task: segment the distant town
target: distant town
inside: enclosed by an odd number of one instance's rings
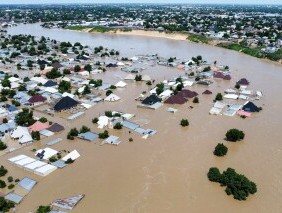
[[[157,31],[167,33],[176,33],[174,32],[189,34],[188,40],[195,42],[210,43],[222,47],[242,52],[249,55],[260,58],[265,58],[275,61],[281,61],[282,57],[282,6],[269,6],[241,5],[167,5],[125,4],[113,5],[100,5],[43,5],[28,6],[24,5],[10,6],[1,6],[0,10],[0,14],[2,26],[7,26],[16,23],[31,23],[42,22],[42,26],[48,28],[58,27],[63,28],[79,30],[86,28],[93,28],[92,31],[105,32],[117,30],[128,31],[135,29]]]

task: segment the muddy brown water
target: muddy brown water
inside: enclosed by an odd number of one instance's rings
[[[74,121],[69,122],[61,118],[54,117],[49,120],[61,123],[68,129],[74,127],[80,128],[82,124],[89,126],[93,132],[100,132],[95,125],[90,122],[92,118],[103,114],[105,110],[113,110],[137,114],[133,121],[146,121],[143,127],[158,130],[157,134],[146,140],[142,139],[140,135],[135,133],[129,133],[127,129],[120,130],[109,130],[112,134],[121,137],[122,143],[118,146],[105,145],[101,146],[95,142],[90,143],[86,141],[79,140],[69,141],[65,139],[67,131],[53,136],[33,145],[0,157],[1,164],[8,167],[10,175],[21,177],[27,176],[40,181],[36,186],[17,208],[17,212],[24,212],[34,211],[36,207],[42,204],[49,204],[52,200],[79,194],[87,195],[72,212],[139,213],[150,212],[259,212],[281,212],[282,206],[282,151],[281,128],[282,118],[281,109],[282,101],[281,94],[282,66],[262,61],[239,53],[205,45],[194,44],[186,42],[155,38],[99,34],[95,35],[79,32],[41,29],[38,25],[26,25],[8,29],[10,34],[28,33],[38,36],[42,35],[65,41],[77,41],[93,46],[104,45],[121,51],[122,55],[129,56],[136,54],[158,53],[165,57],[175,56],[186,59],[196,55],[202,55],[205,59],[228,65],[233,70],[231,82],[217,81],[209,88],[214,95],[201,95],[207,87],[194,85],[191,89],[199,93],[200,104],[193,104],[191,100],[182,106],[171,106],[179,110],[173,114],[166,111],[169,105],[165,105],[157,110],[141,109],[136,107],[137,102],[133,100],[143,91],[148,91],[148,86],[144,83],[129,83],[125,89],[118,89],[114,92],[121,97],[121,101],[113,103],[100,103],[85,112],[86,114]],[[263,111],[248,119],[242,119],[238,117],[214,116],[208,114],[215,94],[233,86],[237,79],[245,77],[251,81],[251,89],[262,91],[264,95],[263,99],[255,103],[263,107]],[[32,156],[31,149],[44,147],[45,142],[61,136],[64,141],[51,147],[57,150],[77,150],[82,155],[75,163],[61,170],[57,170],[43,179],[8,163],[7,159],[18,154],[25,154]],[[238,201],[225,194],[224,189],[217,184],[209,182],[206,175],[209,168],[215,166],[222,170],[230,167],[234,168],[240,173],[245,174],[248,178],[257,183],[258,192],[244,201]],[[176,77],[184,72],[169,68],[156,66],[147,69],[142,72],[148,74],[158,82],[166,78]],[[236,143],[228,143],[223,140],[225,132],[233,127],[241,129],[245,132],[246,137],[243,141]],[[111,83],[117,82],[127,74],[114,70],[95,76]],[[214,156],[212,152],[218,142],[226,143],[229,149],[227,156],[220,158]],[[188,118],[191,125],[185,129],[178,124],[182,118]],[[131,137],[135,140],[131,143],[127,141]],[[191,104],[194,109],[188,109]],[[38,111],[34,115],[41,115]]]

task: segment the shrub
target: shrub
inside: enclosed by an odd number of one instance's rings
[[[8,170],[2,165],[1,164],[0,171],[0,177],[5,176],[8,172]]]
[[[180,123],[181,126],[186,127],[184,126],[189,126],[189,121],[186,119],[182,119]]]
[[[5,188],[6,186],[6,185],[5,181],[1,180],[0,181],[0,188]]]
[[[227,154],[228,150],[228,149],[224,144],[220,143],[219,142],[215,148],[214,153],[213,151],[214,155],[219,156],[223,156]]]
[[[16,186],[13,184],[9,184],[8,187],[8,189],[12,189]]]
[[[92,119],[92,123],[96,124],[97,122],[98,124],[99,119],[96,117]]]
[[[223,97],[221,93],[218,93],[215,98],[216,101],[220,101],[223,100]]]
[[[133,138],[129,138],[129,142],[133,142]]]
[[[107,130],[106,129],[103,133],[99,133],[98,135],[100,139],[105,139],[109,137],[109,134]]]
[[[16,179],[15,180],[16,183],[20,181],[18,178]]]
[[[6,149],[7,147],[7,146],[4,142],[0,141],[0,149],[1,151]]]
[[[0,211],[3,212],[9,212],[9,210],[15,206],[14,202],[6,200],[5,199],[4,197],[0,197]]]
[[[73,161],[70,157],[69,159],[66,159],[68,160],[64,162],[67,164],[70,164],[74,162],[74,159]]]
[[[37,210],[36,209],[36,213],[47,213],[51,211],[51,207],[49,206],[39,206]]]
[[[193,99],[193,103],[199,103],[199,99],[200,98],[196,97]]]
[[[49,158],[49,162],[52,162],[50,163],[57,161],[58,159],[54,156],[53,156]]]
[[[13,180],[14,180],[12,176],[10,176],[7,178],[8,182],[13,182]]]
[[[109,117],[113,117],[112,112],[113,111],[105,111],[105,116]]]
[[[88,127],[83,125],[80,130],[80,133],[84,133],[89,132],[91,131],[89,127],[88,129]]]
[[[113,93],[111,90],[107,90],[106,92],[106,96],[108,96]]]
[[[116,129],[120,130],[121,128],[122,130],[123,125],[119,122],[115,124],[113,128]]]
[[[219,182],[221,177],[221,174],[218,168],[214,167],[213,167],[209,169],[208,175],[208,179],[213,182]]]
[[[40,133],[37,131],[33,132],[35,131],[32,131],[31,134],[33,140],[40,140]]]
[[[136,75],[135,77],[135,81],[142,81],[142,75]]]
[[[243,140],[245,136],[244,132],[237,129],[232,129],[228,130],[225,136],[226,136],[226,140],[229,141],[234,142],[238,141]]]
[[[39,120],[40,122],[45,123],[48,121],[47,118],[43,117],[42,116]]]

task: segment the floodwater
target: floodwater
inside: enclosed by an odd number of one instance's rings
[[[119,50],[123,56],[131,56],[135,54],[158,54],[165,57],[175,56],[184,59],[188,59],[199,54],[208,61],[216,60],[221,64],[226,64],[233,70],[231,82],[216,81],[209,89],[214,93],[210,96],[205,96],[201,94],[207,87],[196,85],[191,88],[199,94],[200,104],[193,104],[192,100],[181,106],[172,106],[179,110],[174,114],[167,112],[168,105],[162,106],[159,110],[138,109],[134,100],[142,91],[149,91],[148,86],[144,83],[128,83],[127,88],[115,90],[115,94],[121,97],[121,101],[114,103],[100,103],[85,112],[86,114],[74,121],[69,122],[61,118],[54,117],[49,119],[65,125],[67,131],[56,135],[30,146],[1,157],[1,163],[9,168],[9,173],[19,177],[28,176],[40,181],[31,193],[27,196],[19,207],[17,212],[25,212],[33,211],[38,205],[46,205],[56,198],[62,198],[78,194],[87,195],[72,212],[86,213],[91,212],[115,213],[204,212],[243,212],[280,213],[282,208],[282,149],[281,130],[282,116],[281,111],[282,101],[281,94],[282,66],[266,62],[235,52],[215,47],[165,39],[136,36],[129,36],[98,34],[92,34],[54,29],[42,29],[37,25],[22,25],[8,30],[10,34],[31,34],[37,36],[44,36],[63,41],[79,41],[86,45],[97,46],[101,45]],[[142,139],[140,135],[123,130],[110,130],[111,133],[120,137],[122,142],[119,146],[101,145],[79,140],[69,141],[65,139],[68,129],[74,127],[80,128],[82,124],[89,126],[93,132],[99,132],[96,126],[91,123],[91,119],[103,114],[105,110],[114,110],[137,114],[133,121],[144,123],[144,127],[158,130],[157,134],[146,140]],[[9,164],[6,159],[21,153],[32,155],[30,149],[43,147],[45,142],[57,137],[62,137],[64,141],[51,147],[57,150],[70,150],[77,149],[81,156],[75,163],[61,170],[57,170],[45,178],[41,178]],[[245,77],[251,81],[251,89],[262,91],[264,95],[263,99],[255,103],[264,109],[249,119],[242,119],[238,117],[214,116],[208,114],[215,94],[233,86],[240,77]],[[245,174],[249,179],[257,183],[258,191],[255,195],[251,195],[246,201],[238,201],[225,194],[224,190],[216,183],[209,182],[206,175],[210,167],[215,166],[223,170],[229,167],[236,169],[240,173]],[[183,75],[183,71],[170,68],[156,66],[147,69],[143,72],[152,76],[157,82],[167,78]],[[244,141],[232,143],[224,142],[225,133],[229,128],[237,128],[243,130],[246,135]],[[117,82],[127,74],[120,71],[112,70],[94,77],[105,79],[109,82]],[[218,142],[223,142],[228,146],[229,150],[227,156],[220,158],[213,156],[213,150]],[[178,124],[182,118],[188,118],[191,125],[185,129]],[[135,140],[131,143],[127,141],[131,137]],[[36,117],[41,113],[35,112]],[[194,108],[190,109],[191,104]]]

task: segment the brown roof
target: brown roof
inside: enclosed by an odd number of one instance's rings
[[[211,94],[213,93],[209,90],[205,90],[202,94]]]
[[[36,95],[32,96],[29,100],[28,99],[29,103],[34,103],[43,102],[47,100],[46,98],[40,95]]]
[[[178,94],[170,96],[164,103],[167,104],[183,104],[187,102],[188,100],[180,93],[178,93]]]
[[[198,94],[198,93],[194,91],[186,90],[185,89],[181,91],[177,94],[179,94],[183,96],[185,98],[193,98],[199,95]]]

